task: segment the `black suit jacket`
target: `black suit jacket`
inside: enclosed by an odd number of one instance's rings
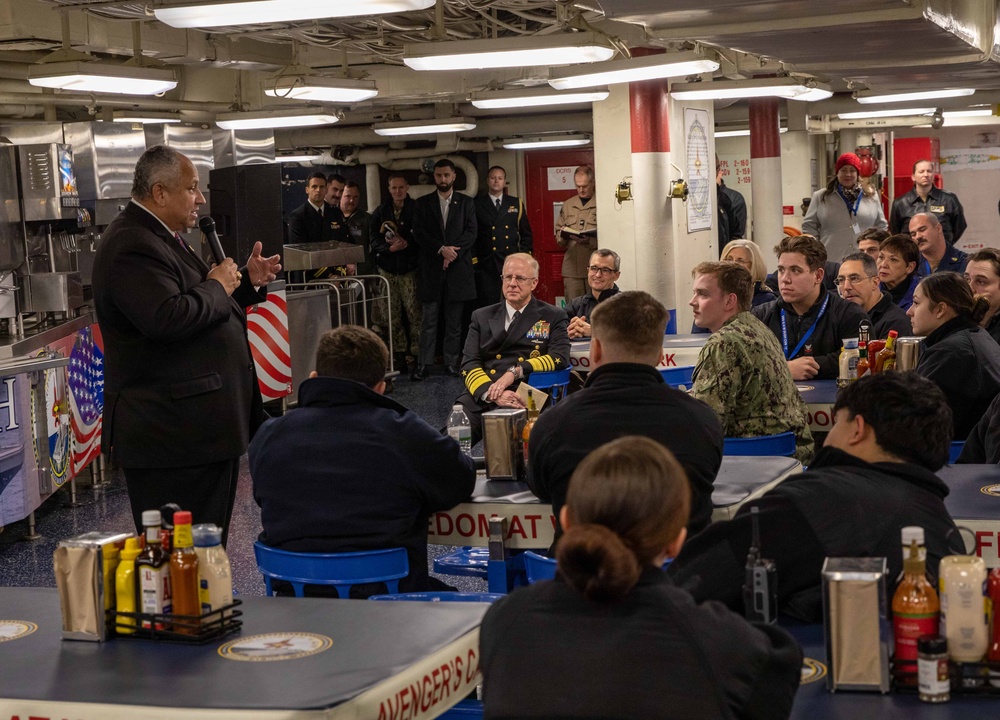
[[[569,367],[570,342],[567,334],[568,318],[564,310],[532,297],[508,331],[504,330],[506,303],[500,303],[481,308],[473,312],[463,354],[462,375],[468,392],[477,401],[496,379],[514,363],[520,366],[528,383],[532,372],[562,370]]]
[[[480,194],[475,200],[477,227],[477,271],[500,274],[505,258],[510,254],[521,252],[532,253],[533,239],[524,204],[519,198],[504,194],[498,209],[489,194]]]
[[[95,306],[105,345],[105,397],[102,451],[115,453],[123,468],[155,468],[195,466],[238,457],[246,450],[251,431],[265,419],[247,337],[244,307],[264,300],[267,293],[254,291],[244,270],[242,284],[230,298],[218,282],[206,279],[209,268],[194,252],[177,241],[156,218],[132,202],[110,224],[97,251],[93,274]]]
[[[417,295],[420,302],[436,302],[441,300],[441,288],[445,291],[444,302],[457,302],[476,298],[476,290],[473,266],[473,257],[477,231],[474,203],[470,197],[454,191],[450,199],[447,227],[444,227],[437,191],[417,199],[412,236],[419,247],[419,257]],[[459,247],[458,256],[445,270],[439,250],[446,245]]]
[[[288,244],[294,244],[335,241],[348,241],[348,231],[344,217],[340,209],[324,202],[324,214],[322,215],[307,202],[290,213],[287,218],[288,232]]]

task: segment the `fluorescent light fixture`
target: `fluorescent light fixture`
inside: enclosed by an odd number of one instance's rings
[[[332,113],[320,111],[309,112],[282,110],[268,110],[264,111],[223,113],[216,116],[216,124],[221,128],[229,130],[280,128],[325,125],[336,123],[340,118]]]
[[[435,119],[415,121],[404,121],[377,123],[371,126],[375,133],[381,136],[401,136],[461,132],[475,129],[476,123],[473,119],[462,117],[452,117],[454,118]]]
[[[549,84],[556,89],[565,90],[587,87],[691,75],[712,72],[720,67],[719,62],[704,57],[694,52],[659,54],[605,62],[583,72],[578,68],[565,68],[549,72]]]
[[[595,90],[579,92],[559,92],[546,87],[515,90],[473,92],[471,98],[472,104],[479,109],[490,109],[517,108],[580,103],[589,103],[601,101],[608,97],[609,91],[603,88]]]
[[[113,122],[140,124],[162,124],[181,123],[181,118],[174,114],[145,112],[125,110],[115,110],[112,117]]]
[[[671,86],[670,93],[673,98],[680,100],[716,100],[773,97],[807,101],[811,102],[831,97],[833,93],[828,85],[809,80],[805,81],[790,77],[783,78],[761,78],[731,81],[727,80],[695,83],[676,83]]]
[[[275,156],[275,162],[293,162],[308,163],[319,159],[322,156],[316,152],[311,154],[283,154]]]
[[[378,93],[374,81],[343,78],[329,78],[317,76],[293,76],[278,79],[264,91],[266,95],[279,98],[338,103],[351,103],[360,102],[375,97]]]
[[[750,129],[741,129],[739,130],[718,130],[713,133],[715,138],[750,136]],[[787,132],[787,128],[781,127],[783,128],[779,128],[779,134],[783,134]]]
[[[403,62],[412,69],[420,71],[443,70],[461,70],[553,65],[565,65],[605,61],[614,56],[616,50],[606,37],[592,32],[575,32],[569,33],[488,40],[478,40],[420,43],[409,43],[404,45]]]
[[[981,117],[989,117],[994,115],[993,110],[989,108],[981,108],[977,109],[971,109],[950,111],[946,110],[942,114],[945,119],[954,118]]]
[[[168,25],[179,28],[197,28],[311,20],[339,17],[352,17],[423,10],[434,6],[436,0],[354,0],[350,3],[343,0],[254,0],[161,6],[154,9],[155,18]]]
[[[941,99],[968,96],[975,94],[975,89],[941,89],[937,90],[918,91],[905,93],[887,94],[872,94],[868,91],[856,93],[856,101],[862,104],[873,104],[918,101]]]
[[[532,137],[519,137],[502,140],[503,148],[513,150],[526,150],[548,148],[555,148],[576,147],[590,144],[591,136],[584,134],[564,134]]]
[[[28,81],[33,86],[94,93],[115,93],[137,95],[154,95],[171,90],[177,86],[178,82],[172,70],[102,62],[71,61],[65,62],[39,63],[28,67]]]
[[[929,115],[935,112],[935,108],[906,108],[871,111],[865,111],[842,113],[838,113],[839,119],[869,119],[923,115]]]

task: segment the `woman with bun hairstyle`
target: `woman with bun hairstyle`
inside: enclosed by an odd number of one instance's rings
[[[826,247],[829,260],[839,262],[847,255],[857,251],[856,238],[865,230],[871,228],[885,230],[888,226],[877,192],[871,187],[860,182],[862,162],[855,153],[843,153],[835,163],[835,175],[825,188],[814,193],[802,224],[802,232],[818,238]]]
[[[953,414],[954,439],[964,441],[1000,390],[1000,347],[979,324],[989,309],[989,300],[984,296],[974,294],[963,276],[953,272],[939,272],[922,279],[913,293],[913,302],[907,313],[911,318],[914,334],[925,337],[921,344],[921,355],[915,370],[937,384],[945,394]]]
[[[646,718],[695,720],[723,718],[788,718],[799,681],[803,653],[791,637],[774,626],[752,625],[717,602],[696,604],[688,592],[675,586],[660,568],[665,560],[676,555],[684,541],[691,493],[684,471],[670,451],[648,438],[626,435],[591,452],[574,471],[560,519],[565,532],[557,546],[558,571],[556,579],[519,589],[494,604],[483,619],[480,638],[485,719],[542,718]]]

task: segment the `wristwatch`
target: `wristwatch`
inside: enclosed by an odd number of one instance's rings
[[[520,366],[515,363],[504,372],[510,372],[517,381],[523,379],[523,372]]]

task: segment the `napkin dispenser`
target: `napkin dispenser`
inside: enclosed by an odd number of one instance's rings
[[[825,559],[821,575],[822,579],[826,660],[828,666],[827,685],[829,691],[850,690],[889,692],[890,686],[889,662],[891,635],[886,587],[887,563],[885,558],[842,558],[830,557]]]
[[[120,548],[131,533],[89,532],[82,535],[59,542],[53,554],[54,571],[62,612],[63,628],[62,635],[63,639],[101,642],[107,639],[109,627],[106,614],[113,605],[114,580],[113,575],[117,553],[105,551],[114,549],[108,546]]]
[[[482,413],[484,448],[487,478],[491,480],[506,480],[525,481],[526,472],[523,449],[522,433],[527,419],[526,409],[502,408]]]

